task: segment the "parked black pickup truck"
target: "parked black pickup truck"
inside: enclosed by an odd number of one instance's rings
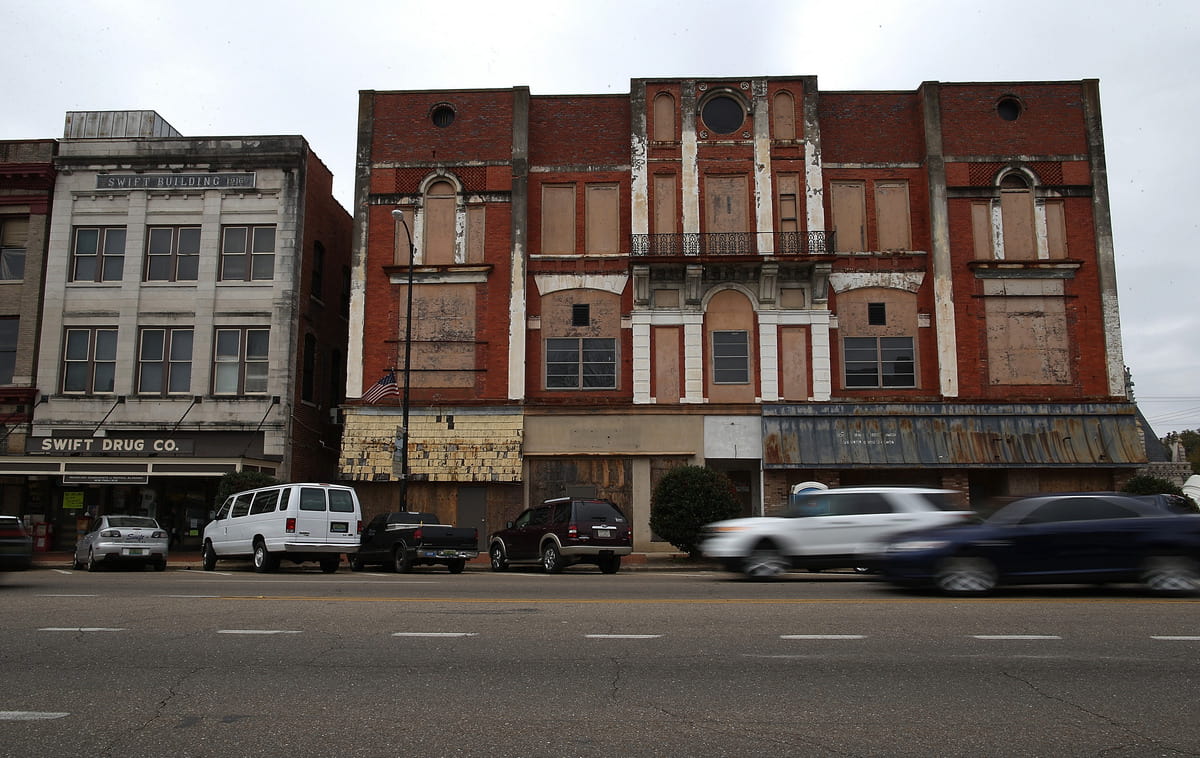
[[[358,552],[350,556],[352,570],[362,570],[367,564],[381,564],[385,568],[392,567],[396,572],[406,573],[415,565],[445,564],[451,573],[461,573],[464,569],[466,561],[478,556],[478,536],[477,529],[440,524],[436,514],[417,512],[394,512],[376,516],[363,531]]]

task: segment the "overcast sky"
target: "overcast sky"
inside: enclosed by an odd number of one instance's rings
[[[5,64],[0,139],[60,138],[67,110],[155,110],[185,136],[303,134],[335,175],[335,195],[349,211],[352,197],[358,91],[529,87],[533,95],[628,93],[631,78],[816,75],[820,90],[914,90],[923,82],[1099,80],[1116,252],[1125,359],[1132,372],[1136,398],[1158,437],[1173,430],[1200,429],[1200,233],[1194,188],[1187,177],[1200,165],[1195,126],[1200,120],[1200,4],[1193,0],[1122,2],[1059,0],[949,0],[945,2],[825,0],[594,0],[406,2],[230,0],[0,0]]]

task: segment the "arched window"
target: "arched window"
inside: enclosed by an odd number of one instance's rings
[[[1002,179],[1000,184],[1002,225],[1004,245],[1004,259],[1009,260],[1032,260],[1037,258],[1037,250],[1034,217],[1033,193],[1025,177],[1017,173],[1010,173]]]
[[[663,92],[656,95],[653,101],[653,126],[652,139],[656,141],[673,141],[675,137],[675,100],[671,94]]]
[[[424,248],[423,263],[430,265],[449,265],[455,262],[456,237],[455,226],[457,199],[454,184],[445,180],[439,180],[430,184],[425,193],[424,206],[424,225],[423,232]]]
[[[756,394],[755,327],[755,315],[752,303],[746,295],[734,289],[727,289],[714,294],[705,308],[706,357],[708,366],[706,381],[706,395],[711,402],[754,402]]]
[[[790,92],[782,91],[775,95],[772,111],[774,132],[774,140],[792,140],[796,139],[795,120],[795,104],[794,99]]]

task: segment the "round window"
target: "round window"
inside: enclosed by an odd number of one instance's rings
[[[452,107],[448,105],[438,105],[433,110],[431,114],[431,119],[434,125],[440,128],[445,128],[452,124],[455,118],[455,113]]]
[[[706,101],[702,106],[701,115],[705,126],[714,133],[721,134],[729,134],[735,132],[742,124],[745,118],[745,112],[741,102],[731,96],[719,95]]]
[[[1021,101],[1014,97],[1005,97],[998,101],[996,108],[999,116],[1002,120],[1009,121],[1016,121],[1023,111]]]

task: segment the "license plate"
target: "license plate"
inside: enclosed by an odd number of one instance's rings
[[[594,536],[598,538],[610,539],[614,536],[616,529],[608,529],[594,528]]]
[[[330,527],[330,531],[333,533],[338,533],[343,534],[348,533],[348,522],[331,522]]]
[[[125,555],[132,556],[140,556],[146,554],[147,551],[145,549],[135,548],[127,548],[124,552]]]

